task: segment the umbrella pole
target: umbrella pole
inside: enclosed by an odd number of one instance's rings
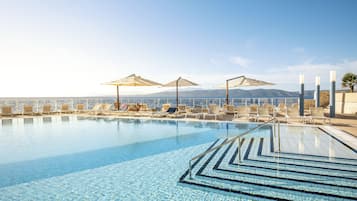
[[[118,112],[120,108],[119,97],[119,87],[117,84],[117,108]]]
[[[176,82],[176,108],[178,108],[178,84],[180,77]]]
[[[228,85],[228,80],[226,80],[226,103],[228,106],[229,102],[229,95],[228,92],[229,94],[228,90],[229,92]]]

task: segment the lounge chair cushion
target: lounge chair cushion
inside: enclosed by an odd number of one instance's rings
[[[177,110],[177,108],[175,107],[171,107],[166,111],[170,114],[175,113]]]
[[[137,111],[140,109],[135,105],[137,104],[131,104],[129,105],[128,106],[128,111]]]
[[[128,110],[128,105],[126,104],[121,104],[120,106],[120,110],[124,111]]]

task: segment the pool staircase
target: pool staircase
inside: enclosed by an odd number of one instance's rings
[[[256,137],[246,134],[230,138],[216,140],[205,152],[191,159],[188,170],[180,177],[179,183],[200,189],[227,193],[240,198],[256,200],[258,199],[267,200],[357,200],[357,160],[348,158],[330,158],[326,156],[310,155],[281,152],[279,142],[277,139],[272,125],[266,124],[259,126],[272,126],[271,138]]]

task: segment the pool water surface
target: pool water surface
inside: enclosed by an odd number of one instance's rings
[[[179,120],[135,119],[74,116],[64,116],[6,119],[1,119],[0,146],[0,200],[248,200],[253,197],[242,195],[237,196],[227,193],[195,188],[178,182],[187,169],[189,160],[196,155],[201,153],[214,143],[239,134],[257,126],[253,123],[214,122]],[[340,141],[317,127],[281,125],[281,153],[289,154],[297,158],[302,155],[332,158],[346,158],[357,159],[353,149],[347,147]],[[271,125],[267,125],[245,136],[246,142],[243,147],[247,150],[248,141],[255,140],[251,150],[266,153],[270,152],[270,144],[276,140],[273,134]],[[265,194],[272,195],[277,192],[270,191]],[[290,162],[296,159],[290,158]]]

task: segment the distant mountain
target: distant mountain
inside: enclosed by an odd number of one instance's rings
[[[256,89],[250,90],[234,89],[230,89],[229,94],[230,98],[263,98],[286,97],[298,97],[300,92],[293,92],[275,89]],[[204,97],[211,98],[224,98],[226,93],[224,89],[217,89],[213,90],[179,90],[179,96],[181,97],[200,98]],[[144,95],[143,97],[176,97],[176,91],[166,91],[162,92]],[[305,99],[313,98],[314,91],[310,90],[305,92]]]

